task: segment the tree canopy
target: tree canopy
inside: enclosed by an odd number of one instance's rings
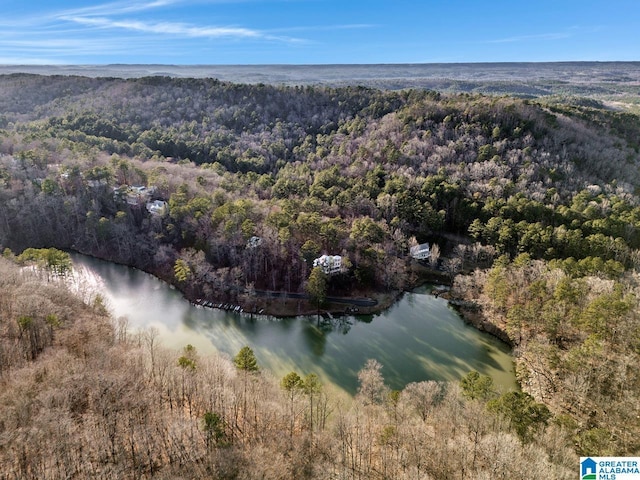
[[[259,371],[259,367],[254,353],[252,349],[248,346],[243,346],[234,358],[234,363],[237,368],[242,371],[249,373],[255,372]]]

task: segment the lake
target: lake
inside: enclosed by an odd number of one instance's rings
[[[509,347],[497,339],[466,324],[445,300],[431,295],[426,287],[404,294],[393,306],[378,314],[340,317],[332,320],[326,319],[318,325],[316,317],[279,318],[268,316],[256,316],[194,306],[182,297],[181,293],[156,277],[138,270],[78,254],[72,254],[76,278],[84,288],[96,289],[106,300],[107,305],[116,318],[126,316],[131,330],[155,327],[164,346],[180,350],[189,343],[201,354],[219,352],[233,356],[245,345],[252,347],[261,368],[271,371],[278,379],[293,370],[302,375],[316,372],[325,383],[334,385],[352,394],[357,390],[357,373],[371,357],[383,364],[382,372],[388,385],[394,389],[400,389],[410,382],[428,380],[458,380],[471,369],[490,376],[500,390],[517,389]]]

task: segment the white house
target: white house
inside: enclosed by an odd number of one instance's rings
[[[87,185],[91,188],[98,188],[103,187],[108,185],[108,181],[105,179],[95,179],[93,180],[87,180]]]
[[[342,262],[342,257],[338,255],[322,255],[321,257],[317,258],[313,261],[313,267],[320,267],[325,274],[330,275],[341,273],[343,269]]]
[[[160,200],[156,200],[151,202],[146,203],[146,208],[149,213],[153,216],[163,216],[167,214],[169,209],[168,202]]]
[[[126,201],[131,205],[136,205],[143,202],[147,202],[155,191],[155,187],[137,186],[130,186],[126,194]]]
[[[411,257],[417,260],[425,260],[431,256],[430,247],[431,246],[427,243],[416,245],[410,248],[410,253]]]
[[[262,244],[262,238],[257,236],[252,236],[252,237],[248,239],[246,247],[247,249],[251,249],[256,248]]]
[[[124,199],[129,205],[136,206],[149,202],[156,190],[156,186],[145,187],[147,186],[136,186],[122,185],[118,187],[114,187],[114,200],[118,201]]]

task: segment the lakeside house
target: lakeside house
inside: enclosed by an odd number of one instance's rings
[[[431,255],[430,247],[429,243],[422,244],[416,245],[410,248],[410,253],[411,257],[417,260],[424,260],[428,259]]]
[[[259,247],[262,243],[262,238],[257,236],[252,236],[252,237],[248,239],[246,246],[247,249],[253,249]]]
[[[94,189],[100,188],[108,186],[108,182],[106,179],[102,178],[103,179],[91,179],[87,180],[87,186]]]
[[[149,187],[136,185],[132,186],[126,185],[122,185],[118,187],[114,187],[114,200],[124,200],[128,204],[132,206],[138,206],[150,202],[152,196],[156,190],[156,186],[151,186]]]
[[[321,257],[317,258],[313,262],[313,267],[320,267],[325,274],[330,275],[341,273],[343,269],[342,257],[338,255],[322,255]]]
[[[158,200],[146,203],[146,208],[149,213],[153,216],[163,216],[167,214],[169,210],[169,206],[166,201]]]
[[[131,205],[137,205],[148,202],[155,191],[155,187],[137,186],[130,186],[125,194],[127,203]]]

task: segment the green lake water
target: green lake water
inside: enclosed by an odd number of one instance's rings
[[[180,350],[189,343],[201,353],[220,352],[233,356],[246,344],[253,349],[261,367],[271,372],[278,378],[293,370],[302,375],[317,373],[325,383],[332,384],[350,393],[355,393],[357,386],[357,373],[371,357],[383,364],[382,372],[388,385],[397,390],[411,382],[427,380],[458,380],[472,369],[491,376],[500,390],[517,389],[509,347],[493,337],[465,324],[445,300],[431,295],[426,287],[405,294],[391,307],[376,315],[343,317],[317,324],[316,317],[278,318],[267,316],[250,316],[221,310],[196,307],[185,300],[179,292],[157,278],[138,270],[80,255],[73,254],[77,280],[84,289],[95,289],[102,294],[115,317],[127,317],[130,330],[156,327],[163,345]]]

